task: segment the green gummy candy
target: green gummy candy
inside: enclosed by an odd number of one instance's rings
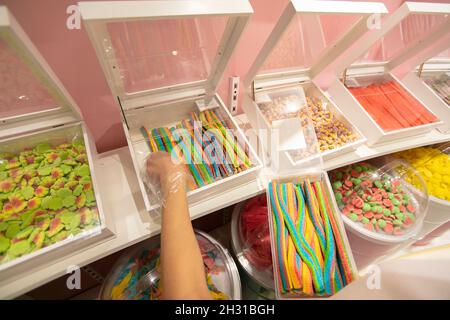
[[[29,226],[28,227],[16,234],[15,238],[21,240],[29,237],[29,235],[33,232],[34,228],[35,227]]]
[[[340,180],[344,177],[343,176],[342,172],[336,172],[335,174],[335,178],[339,180]]]
[[[391,188],[391,183],[388,181],[387,180],[384,184],[384,186],[386,190],[390,190]]]
[[[42,167],[38,169],[38,172],[39,176],[46,176],[50,175],[52,168],[52,166],[44,166],[46,167]]]
[[[393,199],[392,202],[394,206],[399,206],[400,205],[400,201],[396,199]]]
[[[386,221],[381,219],[379,220],[378,221],[378,226],[383,229],[384,229],[386,225]]]
[[[30,235],[30,239],[29,240],[33,242],[35,246],[36,250],[37,249],[41,248],[44,242],[45,238],[45,232],[40,230],[38,230],[38,233],[32,237]]]
[[[68,165],[62,164],[60,167],[63,172],[64,175],[66,175],[72,171],[72,167]]]
[[[67,231],[63,230],[61,231],[54,236],[54,241],[57,242],[61,241],[65,239],[66,239],[69,234]]]
[[[78,175],[82,177],[85,177],[90,175],[90,173],[89,166],[85,164],[83,165],[82,165],[76,169],[77,176]]]
[[[27,200],[31,199],[34,195],[34,189],[32,187],[28,186],[23,189],[22,190],[22,196]]]
[[[8,228],[9,224],[5,222],[0,222],[0,232],[4,231]]]
[[[67,230],[70,230],[75,228],[79,226],[81,221],[80,216],[79,214],[71,212],[70,212],[62,215],[61,216],[61,220],[64,224],[65,225]]]
[[[335,181],[333,184],[333,189],[336,190],[337,190],[342,187],[342,183],[339,181]]]
[[[364,225],[365,224],[369,222],[371,220],[367,219],[369,218],[363,217],[361,221]]]
[[[70,189],[66,188],[62,188],[57,191],[57,196],[63,199],[67,197],[72,196],[72,191]]]
[[[26,253],[30,250],[30,245],[28,241],[27,240],[23,240],[12,244],[9,249],[7,253],[13,256],[20,256]]]
[[[8,176],[8,173],[4,171],[0,171],[0,180],[6,180]]]
[[[7,238],[11,239],[15,237],[17,233],[21,232],[20,231],[20,226],[17,224],[10,224],[7,229],[5,235]]]
[[[383,215],[386,216],[390,216],[392,214],[391,210],[386,208],[386,209],[383,210]]]
[[[75,205],[76,197],[72,195],[68,196],[63,199],[63,205],[65,208],[69,208]]]
[[[394,194],[390,192],[388,194],[389,199],[392,200],[394,199]]]
[[[2,236],[0,236],[0,254],[6,252],[10,246],[10,241],[9,239]]]
[[[401,213],[396,214],[397,219],[401,220],[402,221],[406,220],[405,219],[405,215],[404,214],[400,212]]]
[[[81,185],[76,185],[78,186],[74,189],[73,194],[73,195],[78,196],[82,193],[83,189],[83,186]]]
[[[35,149],[37,153],[43,153],[51,149],[53,147],[50,144],[46,143],[40,143],[42,144],[38,144]]]
[[[374,185],[378,188],[382,188],[383,185],[382,184],[379,180],[376,180],[374,183]]]
[[[56,196],[52,196],[48,203],[48,208],[54,210],[58,210],[62,208],[63,207],[63,203],[62,199]]]
[[[353,221],[357,221],[358,217],[357,214],[353,213],[352,212],[349,216],[349,218]]]
[[[362,210],[366,212],[371,210],[371,208],[370,204],[366,203],[365,202],[362,208]]]
[[[393,209],[392,207],[392,213],[394,213],[396,215],[400,213],[400,209],[398,207],[394,207]]]
[[[87,190],[85,194],[86,196],[86,201],[87,203],[91,203],[91,202],[95,201],[95,197],[93,191],[94,190],[88,190],[88,192]]]
[[[397,219],[395,221],[394,219],[392,223],[394,223],[392,224],[398,226],[403,224],[401,220]]]
[[[407,216],[414,222],[416,219],[415,215],[411,213],[407,213]]]
[[[91,179],[90,176],[87,176],[83,177],[79,180],[80,184],[84,184],[82,185],[89,183],[91,183]]]
[[[52,237],[55,235],[64,228],[64,226],[61,221],[60,219],[56,218],[51,221],[49,230],[45,233],[48,237]]]
[[[356,171],[360,173],[361,171],[362,173],[363,169],[361,166],[357,165],[356,164],[355,169]]]

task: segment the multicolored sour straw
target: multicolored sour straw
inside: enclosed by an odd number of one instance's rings
[[[273,240],[275,251],[275,267],[278,280],[280,294],[290,297],[301,296],[328,296],[333,295],[353,280],[354,275],[347,250],[343,241],[341,232],[336,221],[336,214],[330,203],[329,196],[322,181],[311,182],[307,179],[300,183],[286,183],[270,182],[268,189],[268,201],[270,205],[270,214],[273,224]]]
[[[214,182],[220,179],[225,178],[246,170],[253,166],[248,155],[240,144],[236,135],[233,131],[216,110],[208,110],[198,113],[193,112],[190,117],[179,122],[173,126],[156,128],[149,129],[145,127],[141,127],[141,131],[149,147],[150,152],[165,151],[174,154],[180,160],[187,163],[190,172],[195,182],[195,187],[201,187]]]

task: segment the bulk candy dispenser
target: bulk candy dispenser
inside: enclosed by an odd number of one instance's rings
[[[248,0],[188,1],[173,0],[166,1],[88,2],[80,2],[79,7],[86,30],[95,49],[106,78],[122,112],[123,126],[146,207],[150,211],[159,207],[159,202],[155,194],[155,186],[144,184],[145,173],[141,173],[147,155],[158,150],[168,151],[179,159],[187,162],[194,181],[188,196],[191,205],[246,184],[256,178],[261,167],[260,161],[216,92],[231,55],[253,11]]]
[[[278,299],[294,299],[312,297],[329,297],[343,288],[354,280],[357,274],[353,258],[336,204],[332,195],[331,188],[326,174],[322,169],[322,159],[319,155],[318,141],[312,138],[308,143],[298,139],[297,149],[291,148],[287,154],[287,158],[295,159],[295,155],[303,155],[307,151],[312,151],[307,162],[304,158],[301,166],[291,165],[282,162],[272,161],[261,177],[267,183],[267,207],[273,270],[275,282],[275,294]],[[302,133],[314,130],[312,121],[307,117],[296,126],[292,128],[292,136],[300,137],[307,139]]]
[[[373,24],[367,26],[371,30],[353,44],[346,52],[335,70],[340,77],[342,70],[342,79],[336,79],[330,84],[329,92],[338,105],[345,106],[344,112],[351,121],[358,126],[367,138],[369,145],[384,143],[399,139],[427,133],[443,124],[438,114],[424,101],[416,95],[416,91],[404,85],[393,71],[403,64],[406,59],[420,51],[422,47],[438,35],[448,31],[448,18],[441,13],[442,8],[441,4],[405,2],[399,9],[384,19],[373,17]]]
[[[449,45],[450,41],[450,20],[449,16],[450,12],[450,4],[443,3],[438,5],[442,13],[436,13],[433,15],[423,16],[416,27],[420,28],[428,25],[432,25],[435,20],[440,19],[446,19],[446,27],[439,32],[435,31],[428,37],[426,45],[422,46],[420,51],[405,60],[399,68],[399,78],[405,86],[415,93],[418,98],[420,99],[443,120],[444,124],[438,127],[440,131],[446,133],[450,132],[450,49]]]
[[[246,284],[255,292],[260,296],[269,299],[274,299],[274,282],[272,264],[272,258],[266,196],[260,195],[247,201],[237,204],[234,209],[232,217],[231,225],[232,247],[237,260],[247,277]]]
[[[420,231],[428,209],[428,196],[427,189],[419,173],[405,162],[396,160],[383,165],[383,160],[373,160],[373,163],[365,162],[353,164],[330,172],[330,178],[337,203],[347,230],[350,243],[358,268],[362,269],[381,259],[390,253],[417,240]]]
[[[296,126],[306,117],[310,118],[314,125],[312,134],[317,136],[320,155],[327,159],[355,149],[365,142],[365,138],[342,112],[342,105],[336,105],[315,81],[316,77],[333,65],[336,58],[336,49],[346,46],[366,31],[366,19],[373,13],[387,13],[385,6],[379,3],[340,1],[304,1],[292,0],[287,6],[254,62],[247,75],[244,83],[248,93],[244,97],[244,109],[251,124],[259,133],[259,139],[271,157],[279,157],[281,162],[290,163],[292,159],[285,160],[287,143],[292,143],[301,138],[292,136],[292,128]],[[305,154],[299,155],[298,159],[294,159],[295,165],[302,166],[302,159],[307,159],[316,150],[309,150]]]
[[[418,237],[419,239],[432,232],[450,220],[450,142],[444,144],[424,147],[408,150],[392,155],[393,157],[397,157],[407,162],[417,170],[421,175],[427,187],[429,195],[429,203],[428,212],[425,218],[423,227]],[[414,178],[407,177],[406,181],[414,185]]]
[[[113,236],[113,230],[103,214],[93,163],[94,150],[80,112],[73,100],[6,7],[0,6],[0,72],[2,79],[0,86],[2,93],[0,99],[0,192],[0,278],[5,279],[10,278],[22,270],[29,270],[53,261],[64,256]]]
[[[159,257],[160,253],[159,239],[153,238],[143,242],[133,249],[129,250],[120,257],[113,267],[102,286],[100,294],[100,299],[105,300],[155,300],[159,299],[164,290],[160,285]],[[234,261],[226,249],[218,242],[206,233],[199,231],[195,231],[205,266],[205,274],[212,299],[219,300],[241,300],[241,284],[238,270]]]

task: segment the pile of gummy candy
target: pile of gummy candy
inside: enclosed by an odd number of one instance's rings
[[[0,153],[0,263],[4,263],[81,233],[87,230],[96,231],[92,228],[99,226],[99,216],[95,199],[86,149],[81,141],[53,146],[47,143],[42,143],[16,154],[10,153]]]

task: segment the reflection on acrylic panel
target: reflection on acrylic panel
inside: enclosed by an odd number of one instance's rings
[[[129,94],[167,86],[203,80],[207,79],[227,23],[227,17],[209,17],[207,18],[193,18],[161,20],[117,22],[107,24],[108,31],[125,92]]]
[[[414,43],[428,35],[433,33],[433,30],[439,28],[447,19],[444,15],[436,14],[412,14],[407,17],[400,23],[391,30],[381,39],[377,41],[359,62],[365,63],[387,61],[395,57],[395,55]]]
[[[43,84],[43,79],[39,78],[38,72],[33,65],[33,63],[18,50],[7,33],[0,33],[0,119],[2,119],[55,108],[57,104]]]
[[[261,69],[263,73],[268,73],[286,71],[311,67],[320,57],[324,50],[342,37],[344,33],[352,27],[358,21],[358,16],[354,15],[304,15],[295,17],[280,39],[267,59]]]

